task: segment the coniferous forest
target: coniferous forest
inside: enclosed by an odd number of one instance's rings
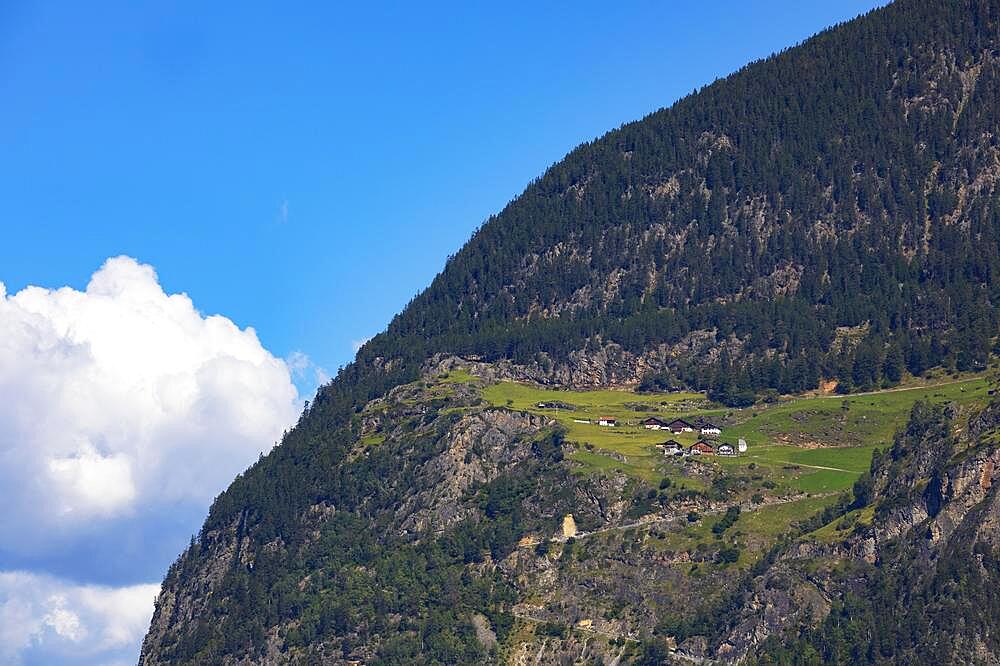
[[[995,6],[987,2],[904,2],[820,35],[792,50],[746,68],[658,112],[574,150],[483,226],[437,277],[344,372],[344,383],[353,387],[371,382],[375,394],[391,383],[412,379],[423,360],[436,351],[529,362],[542,351],[557,361],[595,341],[614,342],[635,353],[707,329],[740,340],[739,354],[707,363],[696,357],[671,370],[675,380],[737,402],[770,389],[788,393],[814,388],[821,377],[838,379],[846,392],[896,382],[904,370],[917,375],[935,366],[966,370],[984,366],[996,328],[997,271],[1000,266],[1000,209],[996,187],[998,65],[992,56]],[[856,337],[836,336],[838,327],[864,327]]]
[[[233,654],[259,659],[270,649],[305,650],[335,635],[341,652],[311,656],[335,662],[372,643],[371,663],[477,663],[490,660],[468,619],[472,610],[485,616],[501,644],[512,630],[515,584],[496,567],[530,530],[555,529],[552,515],[535,515],[524,507],[563,507],[572,492],[562,487],[560,432],[532,438],[529,455],[464,498],[478,513],[430,536],[394,531],[404,490],[424,483],[420,466],[441,453],[460,417],[436,406],[416,416],[399,443],[355,456],[368,404],[421,377],[421,369],[436,353],[545,370],[614,351],[641,360],[642,373],[627,378],[640,391],[696,390],[729,407],[744,407],[832,382],[845,395],[885,388],[931,370],[984,371],[997,341],[1000,298],[1000,2],[993,0],[899,0],[704,87],[668,107],[577,147],[483,224],[433,281],[319,393],[281,443],[218,496],[201,532],[169,572],[165,586],[197,608],[199,620],[169,619],[179,611],[160,605],[154,620],[169,628],[146,639],[143,663],[219,663]],[[959,649],[926,638],[991,622],[980,611],[998,608],[995,589],[953,539],[941,561],[927,566],[924,541],[883,553],[886,567],[857,574],[881,592],[839,597],[823,622],[761,643],[757,664],[947,662]],[[913,498],[893,488],[909,441],[949,442],[948,414],[923,406],[859,486],[824,519],[864,508],[875,494],[889,504]],[[670,636],[704,635],[717,640],[752,592],[749,580],[733,586],[726,602],[670,624]],[[974,556],[995,568],[997,551],[980,538]],[[652,640],[635,660],[661,664],[660,645]],[[749,573],[763,577],[780,555],[778,548]],[[210,578],[222,551],[232,556],[218,577]],[[910,590],[909,568],[929,572]],[[944,461],[920,472],[941,480]],[[331,516],[321,529],[314,520],[319,506]],[[986,647],[997,648],[995,621]],[[277,640],[276,626],[292,626]]]

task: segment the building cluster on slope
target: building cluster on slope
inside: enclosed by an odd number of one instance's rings
[[[641,425],[647,429],[654,430],[667,430],[675,434],[688,433],[697,431],[703,436],[717,436],[721,434],[721,428],[713,423],[707,421],[703,421],[693,424],[682,418],[677,418],[670,421],[665,421],[656,417],[650,417],[641,421]]]
[[[737,446],[727,442],[723,442],[717,445],[704,439],[700,439],[690,446],[685,448],[680,442],[671,439],[655,446],[663,450],[665,455],[676,455],[680,456],[695,455],[709,455],[734,456],[740,453],[746,452],[747,448],[745,441],[741,440]]]
[[[656,445],[667,455],[709,455],[734,456],[747,451],[747,444],[742,438],[737,446],[727,442],[715,444],[707,438],[718,438],[722,433],[721,427],[707,420],[699,420],[695,424],[680,417],[669,421],[652,416],[638,422],[641,426],[649,430],[665,430],[675,434],[693,433],[697,432],[703,437],[693,444],[686,448],[678,441],[671,439]],[[603,427],[615,427],[619,424],[615,417],[603,416],[596,420],[597,425]],[[589,423],[589,420],[573,419],[580,423]]]

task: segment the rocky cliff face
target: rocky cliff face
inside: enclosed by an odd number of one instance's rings
[[[383,567],[394,552],[436,550],[441,539],[467,551],[460,584],[506,572],[516,581],[519,568],[509,536],[528,529],[532,544],[560,536],[564,518],[572,512],[582,526],[607,525],[625,521],[630,501],[622,475],[608,480],[572,476],[563,456],[565,446],[547,418],[487,405],[478,397],[483,378],[462,382],[437,381],[458,369],[486,372],[489,366],[452,358],[437,360],[419,382],[398,387],[371,403],[356,416],[356,439],[340,463],[347,477],[371,477],[358,494],[324,498],[296,511],[293,527],[273,532],[262,525],[261,517],[245,512],[232,522],[205,530],[170,570],[156,605],[153,621],[143,645],[142,665],[210,660],[205,647],[232,639],[240,647],[222,660],[228,664],[257,663],[335,663],[370,662],[383,646],[385,627],[371,633],[345,628],[299,647],[300,620],[277,617],[252,640],[257,647],[248,654],[246,632],[233,639],[219,633],[234,630],[235,623],[213,624],[211,617],[227,618],[234,604],[246,602],[246,592],[235,582],[268,569],[287,568],[294,573],[284,582],[308,597],[314,584],[321,587],[326,567],[357,568],[353,561],[325,564],[354,527],[365,530],[357,539],[384,553],[368,566]],[[485,614],[471,612],[460,617],[487,638],[495,629]],[[498,527],[479,527],[486,521],[514,511],[516,526],[501,520]],[[495,637],[482,643],[485,656],[497,641]],[[474,540],[458,545],[471,532]],[[502,376],[507,370],[496,368],[492,373]],[[365,585],[377,585],[377,575]],[[511,602],[502,602],[507,613]]]
[[[447,354],[435,354],[422,366],[425,373],[430,369],[442,371],[472,365],[480,375],[493,381],[518,381],[574,389],[603,388],[634,388],[652,374],[676,372],[681,364],[694,360],[707,364],[714,363],[724,351],[736,356],[744,343],[733,335],[723,339],[713,330],[692,332],[676,343],[657,345],[638,354],[625,349],[619,344],[595,339],[580,349],[571,351],[563,358],[556,359],[542,351],[526,362],[519,363],[506,359],[490,362],[483,362],[474,357],[461,358]]]
[[[805,540],[791,546],[774,564],[754,580],[740,612],[714,649],[715,658],[732,663],[769,649],[767,638],[785,641],[796,634],[822,641],[838,620],[829,618],[832,611],[844,613],[847,598],[854,598],[853,612],[884,613],[873,622],[885,647],[881,658],[895,662],[1000,664],[1000,638],[992,611],[997,607],[1000,570],[996,566],[1000,536],[1000,447],[1000,402],[971,417],[967,430],[956,435],[955,410],[919,406],[905,432],[898,433],[894,446],[873,464],[873,492],[870,505],[847,516],[831,538]],[[986,593],[978,609],[963,585],[974,585]],[[892,634],[909,631],[912,626],[923,626],[923,634],[901,641]]]

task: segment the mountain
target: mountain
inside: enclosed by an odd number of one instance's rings
[[[903,430],[891,443],[851,415],[863,402],[778,419],[782,395],[835,387],[842,394],[879,390],[929,374],[982,372],[995,348],[1000,290],[1000,3],[996,0],[900,0],[726,77],[664,109],[575,149],[481,227],[432,282],[319,393],[278,447],[239,477],[214,503],[202,530],[167,573],[140,663],[470,663],[526,659],[529,648],[544,661],[756,660],[761,663],[997,662],[996,410],[984,392],[952,409],[915,401],[910,420],[883,418]],[[643,414],[672,409],[724,420],[729,429],[809,447],[852,444],[868,457],[877,443],[886,446],[850,494],[813,496],[795,464],[634,466],[649,453],[583,441],[568,413],[588,409],[569,394],[554,411],[520,399],[529,388],[658,390],[656,401],[637,393],[616,408]],[[769,535],[739,513],[783,504],[817,509]],[[623,534],[621,542],[557,539],[568,516],[582,532]],[[636,524],[692,515],[685,537]],[[821,417],[805,441],[790,430]],[[706,392],[673,403],[674,389]],[[816,469],[862,470],[817,462]],[[712,534],[697,532],[712,515]]]
[[[763,644],[756,664],[844,663],[861,664],[898,663],[941,663],[996,664],[1000,658],[1000,634],[997,619],[1000,606],[1000,506],[996,472],[1000,457],[996,444],[1000,431],[1000,401],[975,415],[956,438],[956,413],[918,402],[905,429],[898,433],[892,447],[873,462],[867,508],[849,512],[817,542],[795,544],[753,585],[740,622],[721,640],[719,654],[739,653],[749,639],[767,635],[777,609],[788,611],[780,624],[796,627],[792,637],[769,637]],[[795,599],[817,598],[824,614],[819,618],[803,616],[808,607],[796,607]]]

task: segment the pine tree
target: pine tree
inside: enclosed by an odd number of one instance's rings
[[[905,365],[902,350],[898,342],[894,341],[890,343],[886,353],[882,369],[882,374],[888,384],[893,385],[897,384],[901,381]]]

